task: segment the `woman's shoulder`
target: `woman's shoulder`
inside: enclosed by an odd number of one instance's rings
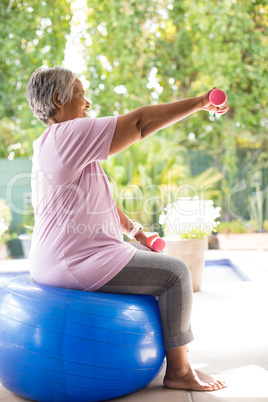
[[[84,129],[88,130],[93,125],[95,118],[77,118],[70,120],[66,120],[66,121],[54,124],[51,126],[54,126],[54,130],[57,131],[72,131],[76,129]]]

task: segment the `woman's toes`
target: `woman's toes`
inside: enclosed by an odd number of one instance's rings
[[[203,390],[205,391],[208,390],[206,391],[210,391],[214,390],[214,386],[212,384],[208,383],[202,383]]]
[[[212,382],[209,384],[213,389],[214,390],[215,390],[219,389],[218,385],[214,382]]]
[[[223,386],[220,381],[216,380],[215,383],[219,388],[222,388]]]
[[[211,383],[212,385],[215,390],[223,388],[223,385],[219,382],[221,381],[215,380]]]

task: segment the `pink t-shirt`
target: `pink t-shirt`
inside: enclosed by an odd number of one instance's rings
[[[130,243],[124,242],[120,221],[107,176],[100,165],[99,160],[107,160],[118,117],[104,117],[102,118],[78,118],[49,126],[38,139],[33,142],[32,174],[31,178],[32,196],[32,203],[35,215],[35,222],[30,253],[30,273],[33,280],[40,283],[59,287],[93,291],[101,287],[116,275],[127,264],[137,251]]]

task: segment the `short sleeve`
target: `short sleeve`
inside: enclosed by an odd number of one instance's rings
[[[55,131],[55,138],[54,136],[55,145],[59,158],[64,166],[72,171],[81,170],[90,163],[95,161],[108,159],[110,147],[116,126],[117,120],[117,116],[108,116],[110,117],[94,118],[78,118],[59,124],[58,128]]]

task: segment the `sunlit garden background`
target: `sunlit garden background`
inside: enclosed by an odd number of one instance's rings
[[[201,111],[182,121],[155,134],[101,163],[110,181],[115,200],[128,216],[143,223],[147,230],[162,233],[159,217],[165,206],[183,196],[198,196],[202,199],[213,201],[216,207],[222,207],[218,233],[259,233],[268,231],[268,124],[267,106],[268,90],[267,70],[268,48],[267,30],[268,22],[268,7],[266,2],[255,0],[225,0],[218,2],[211,0],[159,0],[88,0],[69,1],[65,0],[27,1],[2,0],[1,4],[0,103],[0,216],[8,228],[1,237],[0,246],[8,244],[10,256],[18,255],[16,243],[18,235],[31,232],[34,221],[30,186],[32,142],[44,132],[45,126],[33,117],[25,96],[26,85],[32,72],[40,66],[63,65],[78,73],[92,103],[90,117],[97,117],[122,114],[147,104],[164,103],[200,95],[215,86],[225,91],[228,97],[229,111],[222,115]]]

